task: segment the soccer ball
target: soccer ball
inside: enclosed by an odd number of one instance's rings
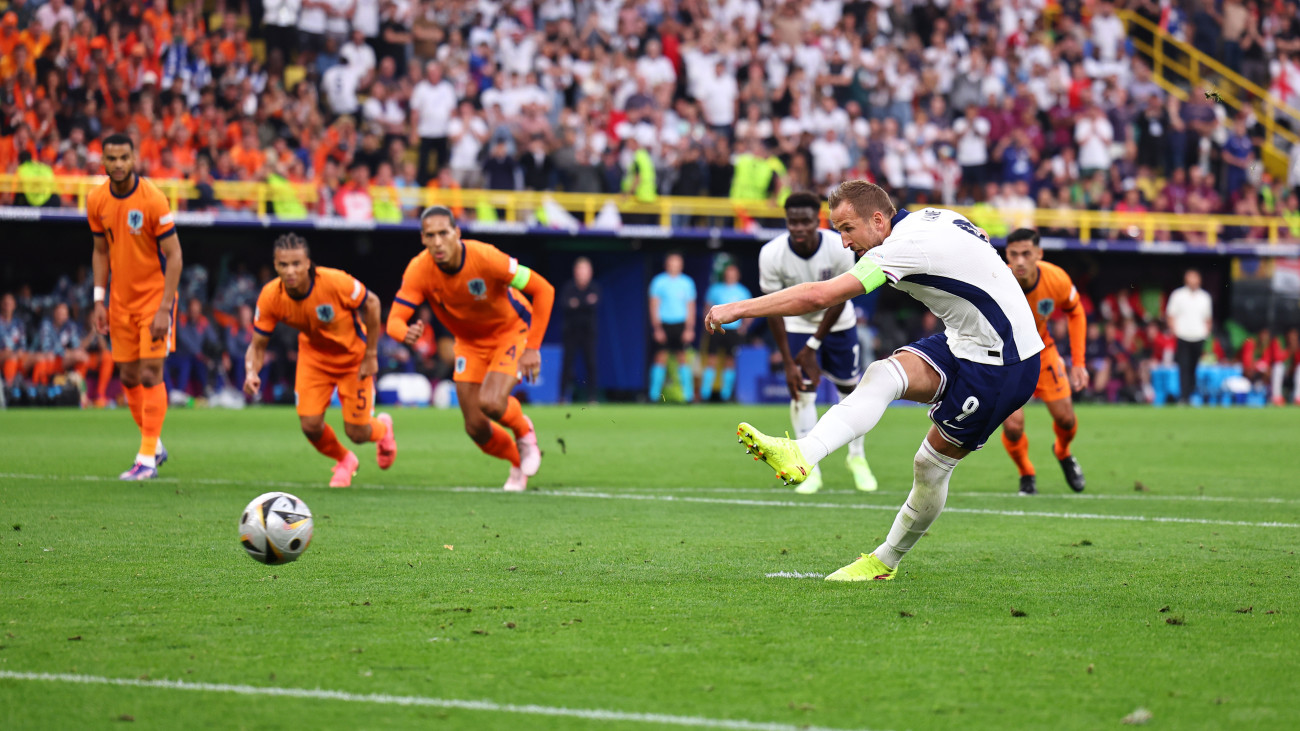
[[[242,513],[239,524],[241,545],[253,559],[262,563],[276,565],[294,561],[309,547],[313,532],[313,518],[310,510],[304,502],[295,496],[284,492],[270,492],[259,496],[249,503]]]

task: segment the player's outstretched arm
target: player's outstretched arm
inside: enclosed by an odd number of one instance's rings
[[[104,234],[93,234],[93,246],[92,261],[94,302],[92,320],[94,330],[101,335],[108,335],[107,311],[104,302],[109,273],[109,247],[108,242]]]
[[[417,321],[413,326],[408,324],[415,311],[413,307],[398,300],[392,305],[386,325],[386,331],[389,336],[408,346],[413,345],[423,333],[423,323]]]
[[[362,307],[363,311],[363,317],[367,332],[371,336],[367,339],[365,355],[358,372],[359,379],[378,374],[378,347],[380,339],[376,334],[380,331],[381,323],[381,305],[378,296],[372,291],[368,291],[367,295]]]
[[[825,281],[804,283],[760,297],[711,308],[705,319],[705,328],[711,332],[719,332],[722,325],[744,318],[801,315],[831,307],[845,302],[868,291],[862,281],[853,273],[849,272]]]
[[[260,332],[254,332],[245,355],[245,371],[246,375],[243,390],[249,397],[254,397],[260,392],[261,386],[260,372],[264,363],[267,346],[270,338]]]

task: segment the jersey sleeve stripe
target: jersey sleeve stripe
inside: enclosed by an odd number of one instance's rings
[[[419,305],[415,303],[411,302],[400,297],[395,297],[394,300],[396,303],[404,305],[410,307],[414,309],[418,309]]]
[[[352,317],[354,322],[354,326],[357,336],[364,342],[368,342],[362,327],[360,319],[356,310],[352,310]]]
[[[176,233],[176,228],[174,225],[169,227],[163,231],[158,233],[156,237],[157,240],[160,241]]]
[[[272,335],[272,331],[265,330],[253,324],[253,329],[258,333],[264,336],[268,337]]]
[[[525,324],[531,327],[531,314],[526,307],[507,292],[507,299],[515,310],[519,317],[523,320]]]

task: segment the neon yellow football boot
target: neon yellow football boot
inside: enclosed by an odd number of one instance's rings
[[[754,455],[755,460],[761,460],[769,465],[786,485],[803,483],[812,471],[813,467],[805,458],[793,439],[765,435],[747,423],[742,422],[738,426],[737,434],[740,442],[746,446],[746,452]]]
[[[846,465],[852,474],[856,489],[865,492],[872,492],[878,490],[878,483],[864,456],[849,456],[846,461]]]
[[[825,577],[825,581],[840,581],[845,582],[868,581],[886,581],[894,579],[897,569],[889,568],[873,554],[863,554],[859,559]]]
[[[814,466],[804,481],[795,487],[795,492],[799,494],[815,494],[822,488],[823,484],[822,476],[819,467]]]

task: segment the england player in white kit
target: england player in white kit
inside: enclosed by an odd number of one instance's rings
[[[825,577],[832,581],[891,580],[904,556],[937,518],[946,500],[949,478],[958,461],[982,446],[1008,416],[1029,401],[1038,381],[1042,346],[1029,305],[1013,276],[979,229],[955,212],[930,207],[916,212],[896,211],[886,191],[867,181],[847,181],[830,196],[831,219],[847,247],[865,254],[850,272],[827,281],[804,284],[755,299],[712,308],[704,322],[709,329],[740,318],[800,314],[826,308],[888,283],[924,303],[945,325],[945,332],[916,342],[869,366],[854,393],[828,412],[807,437],[796,440],[769,437],[743,422],[737,430],[743,444],[787,481],[799,482],[830,452],[873,429],[891,402],[899,398],[935,404],[929,413],[933,424],[914,458],[914,484],[885,541],[871,553]]]
[[[822,374],[836,386],[841,400],[850,395],[861,378],[862,370],[854,309],[843,302],[826,309],[795,316],[768,317],[768,323],[783,361],[787,384],[791,397],[790,408],[792,424],[796,438],[806,437],[817,423],[816,393]],[[819,228],[820,199],[811,193],[793,193],[785,201],[787,233],[777,236],[762,247],[759,257],[760,290],[764,293],[773,293],[799,284],[829,280],[851,271],[856,261],[854,254],[844,247],[839,233]],[[877,490],[877,482],[866,460],[861,436],[849,442],[846,462],[858,490],[871,491]],[[796,486],[795,491],[802,494],[816,493],[823,485],[820,467],[814,466],[807,478]]]

